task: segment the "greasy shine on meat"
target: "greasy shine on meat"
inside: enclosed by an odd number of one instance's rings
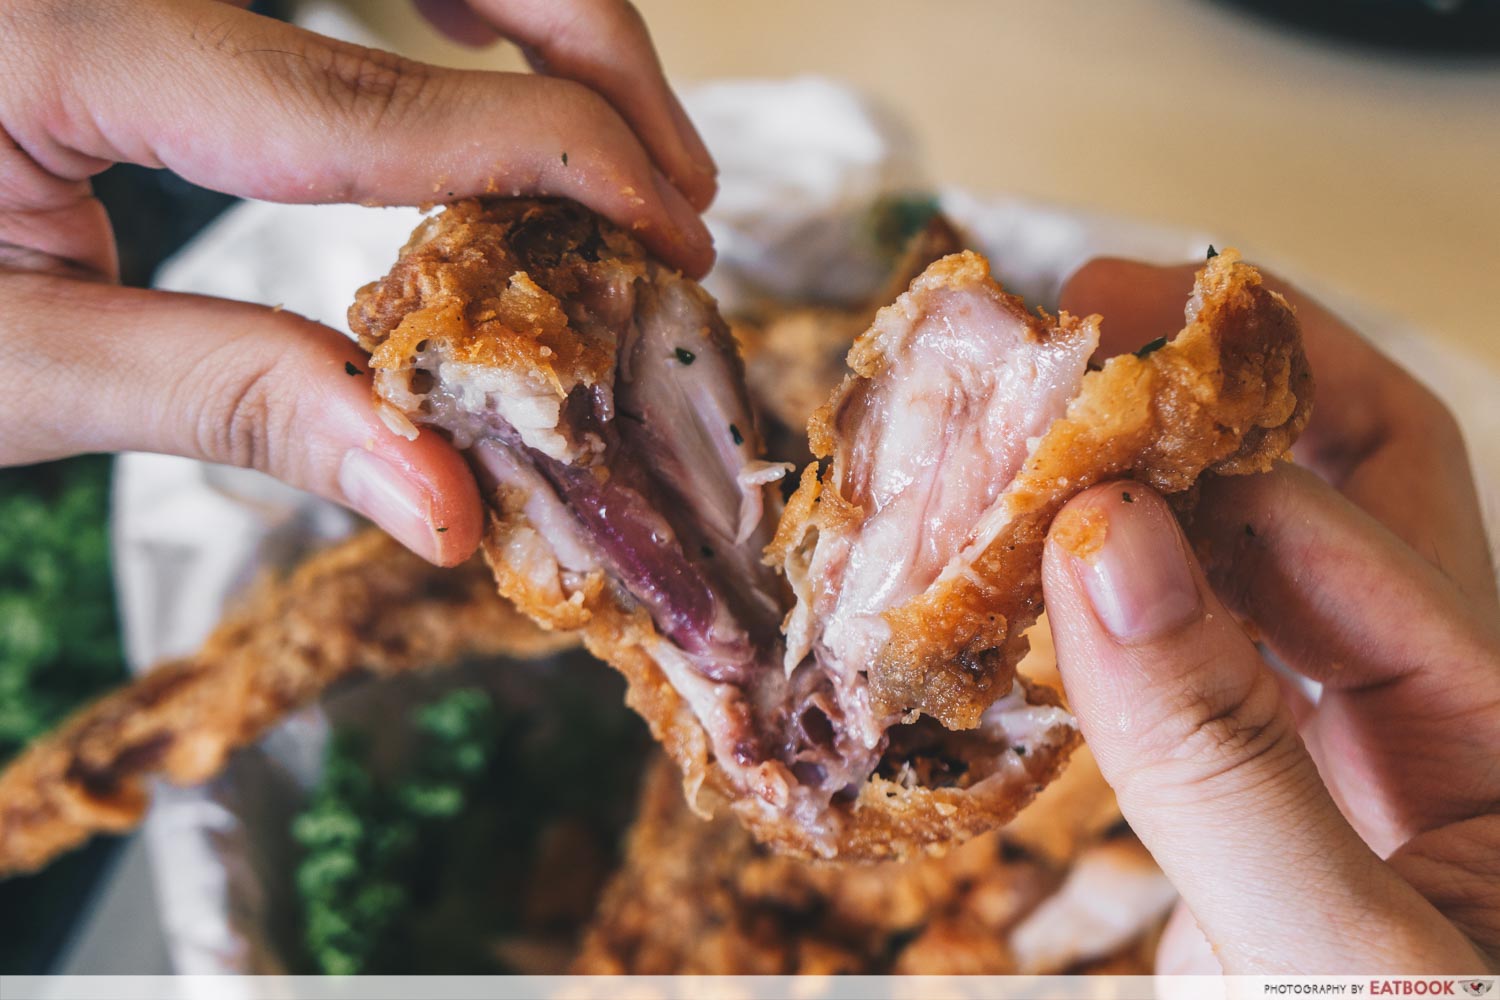
[[[421,425],[445,432],[469,456],[491,510],[484,548],[503,594],[548,628],[580,631],[589,648],[627,676],[631,699],[682,771],[688,801],[704,812],[725,801],[757,838],[786,852],[823,857],[882,857],[962,839],[1005,822],[1056,774],[1078,735],[1055,696],[1015,675],[1027,628],[1040,612],[1040,549],[1051,519],[1070,496],[1105,477],[1135,477],[1171,494],[1189,490],[1200,475],[1259,471],[1284,454],[1309,414],[1311,384],[1291,308],[1231,253],[1220,255],[1201,274],[1184,331],[1154,354],[1117,358],[1089,373],[1099,320],[1034,315],[1000,289],[977,254],[955,254],[928,267],[853,346],[850,376],[809,428],[812,447],[826,462],[809,466],[784,514],[773,484],[787,469],[764,461],[737,351],[711,299],[695,284],[649,260],[635,240],[578,206],[553,200],[459,203],[421,225],[388,276],[361,291],[349,319],[372,356],[378,394],[391,427],[413,435]]]

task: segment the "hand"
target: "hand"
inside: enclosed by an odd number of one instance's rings
[[[476,0],[469,5],[423,4],[446,27],[486,25],[523,45],[548,76],[445,70],[335,41],[210,0],[12,0],[0,7],[0,46],[7,55],[0,105],[0,302],[0,466],[31,463],[86,452],[142,449],[256,468],[362,512],[428,560],[453,565],[474,552],[483,523],[477,488],[460,454],[431,432],[409,443],[387,429],[374,412],[365,355],[335,330],[284,311],[202,297],[120,288],[111,227],[88,179],[115,161],[170,168],[196,184],[246,197],[298,203],[418,204],[497,192],[568,196],[635,232],[663,259],[700,276],[713,260],[710,238],[697,214],[715,193],[713,163],[664,80],[644,25],[625,0]]]
[[[1050,539],[1044,565],[1046,601],[1069,701],[1128,821],[1184,897],[1160,944],[1158,972],[1480,973],[1500,952],[1500,610],[1480,512],[1457,425],[1436,398],[1317,303],[1274,281],[1298,309],[1319,393],[1313,421],[1297,450],[1302,467],[1285,464],[1267,475],[1207,481],[1187,535],[1154,492],[1130,482],[1098,486],[1074,499],[1063,515],[1084,510],[1107,521],[1107,538],[1097,555],[1081,559]],[[1192,272],[1111,260],[1092,262],[1071,280],[1061,304],[1071,312],[1104,314],[1105,353],[1119,353],[1179,327]],[[1289,668],[1325,685],[1316,704],[1270,668],[1237,618],[1247,619],[1266,649]]]

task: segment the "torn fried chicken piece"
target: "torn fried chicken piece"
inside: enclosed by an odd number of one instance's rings
[[[1124,477],[1144,481],[1167,495],[1187,491],[1203,473],[1240,474],[1264,470],[1287,451],[1310,414],[1312,383],[1292,308],[1231,251],[1211,260],[1198,277],[1182,333],[1088,372],[1099,320],[1029,314],[990,279],[982,257],[958,254],[929,268],[852,349],[851,375],[810,427],[814,451],[830,459],[822,473],[810,466],[788,506],[772,550],[798,595],[788,625],[788,665],[811,655],[846,668],[837,681],[863,692],[877,721],[920,711],[955,731],[978,727],[996,697],[1008,691],[1030,627],[1041,608],[1041,549],[1053,517],[1068,499],[1101,480]]]
[[[973,840],[941,858],[918,856],[907,861],[878,863],[810,862],[777,854],[756,843],[740,825],[726,815],[704,822],[686,807],[667,765],[648,770],[639,814],[627,841],[624,862],[606,890],[571,971],[582,974],[701,975],[856,974],[894,971],[909,943],[938,920],[962,910],[970,887],[991,898],[984,907],[990,952],[1000,953],[983,971],[1014,972],[1000,930],[1034,906],[1058,884],[1058,876],[1028,858],[1008,854],[992,834]]]
[[[627,676],[631,700],[682,770],[688,800],[705,811],[724,799],[756,837],[784,851],[822,857],[883,857],[965,838],[1006,821],[1055,775],[1078,735],[1054,696],[1014,675],[1025,629],[1039,612],[1041,540],[1058,506],[1104,476],[1137,476],[1169,492],[1189,488],[1200,473],[1260,470],[1285,451],[1307,415],[1305,367],[1291,310],[1228,252],[1202,274],[1187,330],[1148,358],[1125,357],[1085,376],[1098,321],[1031,316],[989,278],[982,258],[965,253],[937,262],[879,317],[849,355],[855,371],[812,428],[828,471],[809,468],[777,531],[779,467],[762,461],[739,356],[711,299],[695,284],[653,262],[629,236],[571,202],[534,200],[459,203],[421,225],[387,277],[361,290],[349,320],[372,356],[378,395],[394,428],[436,427],[467,452],[491,509],[484,547],[502,592],[547,627],[581,630],[589,648]],[[763,548],[786,580],[762,563]]]
[[[383,675],[438,667],[471,657],[502,655],[534,658],[574,645],[570,636],[542,631],[496,594],[487,568],[477,558],[456,569],[440,569],[417,557],[378,530],[370,529],[311,558],[283,581],[269,581],[217,629],[195,655],[160,666],[86,708],[29,746],[0,773],[0,876],[35,869],[96,833],[124,831],[139,823],[149,802],[149,780],[157,776],[182,785],[204,781],[222,769],[231,751],[251,743],[288,712],[312,700],[332,683],[359,672]]]
[[[727,816],[705,822],[686,809],[665,760],[649,769],[623,859],[599,903],[571,971],[588,974],[900,973],[918,975],[1094,972],[1148,974],[1153,966],[1155,940],[1172,897],[1164,877],[1128,830],[1086,745],[1072,755],[1064,771],[1007,827],[971,840],[946,854],[882,862],[811,862],[770,853]],[[1056,676],[1055,659],[1042,624],[1021,669],[1038,679]]]

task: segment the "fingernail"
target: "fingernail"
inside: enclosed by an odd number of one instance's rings
[[[1098,618],[1108,632],[1121,642],[1138,643],[1169,633],[1199,614],[1200,600],[1181,532],[1165,503],[1152,491],[1127,484],[1108,487],[1093,496],[1083,518],[1094,521],[1092,545],[1074,548],[1074,557],[1083,586]]]
[[[395,466],[362,449],[354,448],[345,453],[339,472],[339,483],[346,502],[414,552],[434,562],[439,561],[440,547],[430,519],[430,502],[425,494],[401,474]]]
[[[712,255],[712,237],[697,211],[665,176],[656,171],[653,178],[656,188],[685,247],[695,256]]]

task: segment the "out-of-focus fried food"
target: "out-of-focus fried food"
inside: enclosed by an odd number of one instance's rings
[[[812,862],[771,854],[726,817],[704,822],[686,809],[665,764],[648,775],[640,815],[629,837],[625,861],[606,891],[571,971],[587,974],[990,974],[1074,972],[1104,961],[1111,972],[1149,973],[1155,935],[1174,897],[1168,883],[1129,833],[1091,833],[1067,828],[1072,814],[1051,809],[1045,793],[1028,810],[1073,846],[1075,855],[1042,858],[1018,846],[1005,830],[975,838],[942,857],[923,856],[888,862]],[[1091,759],[1075,756],[1068,771],[1095,771]]]
[[[1165,917],[1178,895],[1142,844],[1132,837],[1121,837],[1091,846],[1077,859],[1058,891],[1043,901],[1010,932],[1010,946],[1019,971],[1024,974],[1045,974],[1099,958],[1126,947]]]
[[[124,831],[140,821],[149,800],[148,781],[157,775],[179,784],[199,783],[219,771],[232,751],[252,742],[286,713],[308,702],[334,682],[358,672],[385,675],[440,666],[473,656],[536,657],[574,644],[570,636],[542,631],[497,595],[486,567],[477,558],[456,569],[439,569],[410,553],[383,533],[372,528],[311,558],[284,580],[265,582],[219,626],[194,656],[164,664],[83,710],[26,749],[0,775],[0,875],[34,869],[95,833]]]
[[[1052,517],[1069,497],[1106,476],[1137,477],[1170,494],[1190,490],[1200,474],[1255,472],[1283,454],[1307,418],[1310,385],[1292,310],[1228,251],[1201,272],[1184,329],[1173,341],[1086,374],[1099,320],[1032,315],[990,279],[984,259],[965,252],[930,265],[853,346],[850,376],[812,423],[812,444],[828,467],[809,466],[775,533],[779,468],[761,460],[740,360],[712,301],[698,286],[648,259],[635,240],[579,206],[559,201],[461,202],[421,225],[386,278],[362,289],[349,320],[372,356],[378,394],[394,428],[438,427],[469,455],[491,509],[485,550],[504,594],[546,626],[581,630],[588,647],[627,676],[632,702],[682,769],[688,800],[703,810],[724,799],[761,841],[804,856],[876,858],[963,839],[1006,822],[1054,776],[1078,737],[1054,696],[1014,674],[1039,608],[1041,545]],[[761,564],[763,550],[792,588]]]
[[[1067,767],[1032,802],[1004,827],[1005,840],[1054,865],[1066,868],[1084,847],[1124,824],[1113,790],[1106,783],[1086,743],[1073,752]],[[1016,669],[1035,683],[1063,692],[1050,627],[1044,614],[1025,636],[1030,650]]]

